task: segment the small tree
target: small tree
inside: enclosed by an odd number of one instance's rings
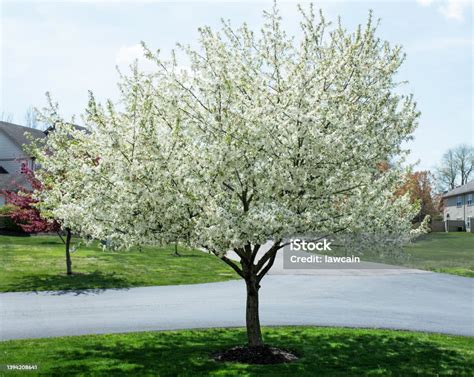
[[[273,265],[278,252],[297,234],[333,235],[338,233],[391,234],[390,242],[405,242],[410,236],[411,220],[418,211],[406,195],[394,195],[405,175],[396,156],[404,156],[403,143],[410,139],[419,115],[412,97],[401,95],[394,77],[404,58],[399,47],[392,47],[375,36],[376,29],[371,16],[365,28],[360,26],[351,34],[340,23],[333,30],[321,14],[317,19],[312,8],[302,11],[301,40],[297,43],[283,31],[277,7],[265,15],[265,23],[259,38],[245,25],[235,30],[226,22],[219,34],[207,28],[200,29],[200,50],[182,47],[190,62],[190,69],[180,69],[177,60],[163,61],[158,54],[146,49],[146,56],[156,63],[156,73],[144,74],[133,68],[131,75],[122,79],[120,111],[110,101],[103,107],[91,94],[85,117],[90,134],[75,132],[70,124],[59,118],[56,104],[44,116],[56,128],[36,155],[48,174],[44,178],[49,187],[42,199],[65,224],[98,239],[109,238],[116,246],[182,241],[208,250],[228,264],[245,282],[247,291],[246,318],[248,346],[257,347],[263,344],[259,316],[259,291],[261,281]],[[231,249],[237,254],[240,261],[230,260],[226,254]],[[380,169],[382,162],[393,161],[390,169]],[[265,251],[262,247],[268,240],[271,246]]]
[[[66,264],[66,270],[68,275],[72,275],[72,265],[70,253],[71,237],[72,237],[70,229],[66,229],[66,240],[63,239],[59,232],[61,228],[60,224],[53,219],[48,219],[43,216],[38,208],[39,201],[33,196],[34,191],[40,192],[44,189],[42,183],[35,177],[34,173],[24,162],[21,166],[21,174],[25,175],[29,184],[31,189],[25,187],[19,186],[17,192],[13,191],[2,191],[8,203],[13,206],[13,210],[9,214],[10,218],[24,231],[29,233],[52,232],[56,232],[65,244]]]
[[[402,187],[397,190],[397,195],[403,195],[408,192],[411,203],[419,203],[420,207],[419,211],[413,220],[415,222],[421,223],[426,216],[428,215],[432,217],[440,212],[435,207],[433,200],[431,184],[431,179],[432,177],[429,171],[418,171],[407,174],[405,181]]]

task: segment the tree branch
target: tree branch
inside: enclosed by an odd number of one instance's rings
[[[273,254],[277,252],[284,245],[280,245],[281,240],[278,240],[264,255],[259,261],[256,266],[255,270],[258,272],[262,269],[266,262],[271,258]]]
[[[257,282],[258,284],[261,280],[271,268],[273,265],[277,254],[278,248],[272,255],[269,260],[265,267],[257,274]]]
[[[245,276],[243,272],[233,261],[226,257],[225,256],[221,257],[217,256],[220,258],[231,267],[235,270],[234,271],[244,279],[245,279]]]

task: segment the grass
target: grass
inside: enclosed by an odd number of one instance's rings
[[[213,376],[328,376],[332,377],[365,376],[457,376],[471,376],[474,369],[474,338],[398,331],[340,328],[283,327],[264,329],[264,338],[268,344],[292,350],[300,357],[298,361],[288,364],[262,366],[234,363],[217,363],[212,358],[212,354],[219,350],[246,343],[243,329],[219,329],[136,333],[19,340],[0,342],[0,364],[38,364],[37,374],[51,376]],[[5,375],[15,375],[20,373],[9,372]]]
[[[364,261],[382,263],[419,269],[452,274],[468,277],[474,277],[474,233],[459,232],[447,233],[436,232],[423,235],[392,256],[389,252],[386,256],[375,251],[371,251],[357,255]],[[325,253],[329,255],[350,255],[350,252],[341,248]]]
[[[474,233],[467,233],[459,232],[457,233],[431,233],[424,236],[405,248],[406,251],[409,255],[409,259],[406,263],[407,266],[421,269],[447,273],[470,277],[474,277]]]
[[[64,246],[58,236],[42,236],[22,237],[0,236],[0,263],[2,270],[0,277],[0,292],[17,291],[122,288],[142,286],[191,284],[223,281],[238,278],[235,272],[223,262],[217,258],[201,251],[179,248],[181,257],[173,256],[174,247],[164,248],[145,248],[141,251],[135,250],[124,252],[103,251],[96,243],[90,246],[81,246],[72,254],[73,276],[65,275],[65,265]]]
[[[16,291],[123,288],[142,286],[188,284],[223,281],[238,278],[234,271],[219,259],[200,251],[180,248],[181,257],[173,257],[173,247],[165,248],[145,248],[141,251],[133,250],[126,252],[118,252],[104,251],[96,244],[89,246],[81,246],[72,256],[74,276],[66,276],[65,271],[64,246],[57,236],[44,236],[22,237],[0,236],[0,263],[2,270],[0,277],[0,292]],[[474,277],[474,233],[430,233],[407,247],[406,251],[410,258],[402,263],[406,266],[470,277]]]

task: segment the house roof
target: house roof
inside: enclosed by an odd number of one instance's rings
[[[22,126],[8,122],[0,121],[0,131],[2,131],[16,144],[21,148],[26,144],[30,144],[30,140],[25,136],[25,132],[31,134],[33,137],[38,139],[46,137],[50,132],[54,130],[54,127],[49,127],[44,131],[37,129]],[[81,126],[73,125],[73,127],[77,130],[88,132],[87,128]]]
[[[471,181],[465,184],[447,192],[447,193],[443,195],[444,198],[449,197],[455,196],[471,192],[474,192],[474,180]]]
[[[16,144],[21,148],[25,144],[29,144],[30,142],[25,135],[25,133],[30,133],[33,137],[38,138],[43,138],[46,136],[44,132],[40,130],[22,126],[7,122],[0,121],[0,131],[2,131]]]

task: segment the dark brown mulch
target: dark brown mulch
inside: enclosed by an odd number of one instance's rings
[[[219,353],[214,354],[214,360],[221,362],[237,362],[251,364],[273,364],[288,363],[297,360],[298,358],[295,354],[287,350],[269,346],[253,347],[241,346],[237,346],[232,348],[218,352]]]

